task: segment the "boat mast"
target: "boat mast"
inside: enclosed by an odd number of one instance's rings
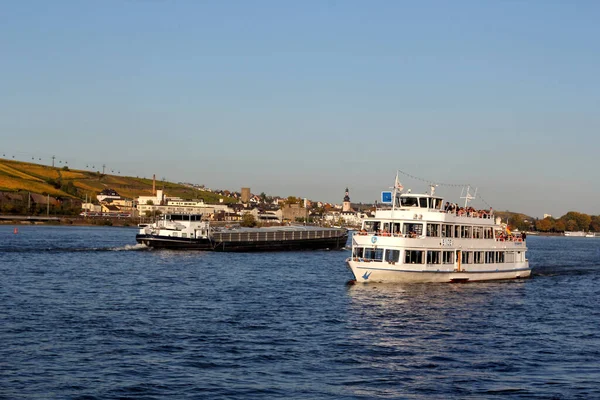
[[[464,197],[463,195],[464,191],[464,187],[461,191],[461,199],[465,199],[465,204],[464,208],[467,208],[469,202],[474,199],[476,198],[477,188],[475,190],[475,194],[473,195],[470,194],[470,184],[466,189],[466,193]]]
[[[402,193],[403,187],[399,180],[398,174],[398,170],[395,177],[395,181],[393,189],[392,208],[391,218],[393,219],[393,216],[395,209],[397,198],[397,196],[398,192]]]

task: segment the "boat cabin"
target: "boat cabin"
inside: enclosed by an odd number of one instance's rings
[[[183,222],[200,221],[202,220],[202,215],[200,214],[165,214],[160,218],[164,221],[179,221]]]
[[[425,209],[442,210],[443,204],[443,199],[440,197],[436,197],[431,195],[425,194],[414,194],[409,193],[405,194],[402,194],[396,197],[396,202],[395,207],[402,208],[416,208]]]

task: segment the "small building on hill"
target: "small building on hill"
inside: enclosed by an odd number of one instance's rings
[[[97,199],[100,203],[109,199],[117,200],[121,199],[121,197],[116,191],[112,189],[107,188],[103,190],[99,193],[101,194],[97,195]]]

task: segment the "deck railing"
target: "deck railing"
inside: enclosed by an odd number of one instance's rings
[[[246,232],[242,231],[238,232],[213,232],[211,236],[212,240],[216,242],[251,242],[274,241],[301,240],[320,239],[342,237],[346,230],[338,229],[340,230],[332,229],[330,230],[317,230],[295,231],[252,232]]]

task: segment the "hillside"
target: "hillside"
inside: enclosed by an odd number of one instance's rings
[[[70,169],[66,167],[60,168],[6,159],[0,159],[0,192],[14,192],[23,191],[61,198],[84,199],[92,199],[105,188],[115,189],[124,198],[133,198],[143,195],[152,195],[152,179],[116,175],[104,174],[97,172]],[[206,191],[174,183],[161,181],[156,183],[156,189],[163,189],[168,196],[179,197],[186,199],[197,199],[201,198],[208,203],[217,203],[222,196]],[[224,202],[232,202],[234,199],[224,198]]]

